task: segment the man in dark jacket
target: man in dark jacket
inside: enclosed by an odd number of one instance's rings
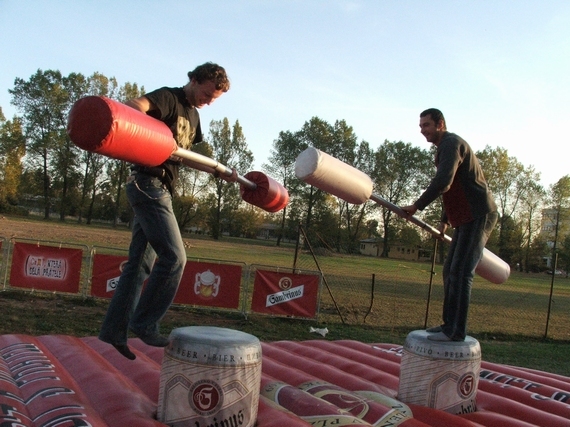
[[[442,237],[450,224],[454,229],[451,245],[443,267],[444,296],[442,325],[427,329],[429,339],[435,341],[463,341],[466,336],[468,309],[475,269],[482,256],[488,238],[498,219],[497,207],[489,190],[478,160],[468,143],[457,135],[447,131],[445,119],[441,111],[433,108],[423,111],[420,115],[420,129],[427,141],[433,143],[436,147],[435,161],[437,172],[429,185],[420,197],[411,205],[401,207],[405,212],[411,215],[423,209],[442,194],[444,210],[439,228]]]

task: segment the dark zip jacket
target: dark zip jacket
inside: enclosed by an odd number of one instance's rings
[[[448,223],[454,228],[472,221],[498,209],[488,187],[478,160],[468,143],[456,134],[445,132],[437,148],[435,159],[437,170],[436,174],[425,191],[414,204],[420,211],[441,195],[443,199],[444,213],[442,217],[442,222]]]

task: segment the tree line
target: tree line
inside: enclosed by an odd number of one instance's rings
[[[381,246],[381,256],[389,257],[391,247],[396,243],[410,247],[431,248],[431,237],[396,216],[393,212],[372,202],[354,205],[306,184],[294,176],[295,157],[311,145],[366,173],[373,181],[375,194],[396,205],[410,204],[424,190],[434,173],[434,147],[423,149],[406,142],[386,140],[374,149],[368,141],[359,140],[352,127],[341,119],[332,124],[316,116],[311,118],[298,131],[281,131],[273,142],[269,158],[262,166],[263,171],[285,185],[290,195],[290,204],[281,212],[270,214],[242,201],[238,185],[227,184],[205,173],[183,166],[175,191],[174,206],[180,229],[208,233],[216,240],[224,235],[254,237],[263,224],[272,224],[276,230],[276,244],[280,245],[284,239],[296,240],[299,223],[316,239],[335,252],[357,253],[362,239],[376,238]],[[89,77],[76,72],[65,76],[56,70],[39,70],[26,80],[17,77],[9,93],[18,113],[10,120],[5,119],[0,106],[0,211],[15,214],[39,213],[45,219],[73,220],[88,224],[94,221],[108,221],[114,226],[131,221],[131,211],[124,193],[124,183],[130,171],[128,163],[79,149],[70,140],[66,132],[68,113],[75,101],[88,95],[105,96],[122,102],[145,94],[145,88],[135,83],[118,84],[117,80],[95,72]],[[565,267],[570,267],[570,234],[566,231],[570,206],[570,176],[566,175],[548,189],[540,185],[540,173],[509,155],[506,149],[488,147],[477,153],[489,185],[499,206],[500,220],[487,246],[511,265],[530,272],[543,267],[545,257],[557,258]],[[238,120],[232,125],[225,119],[211,121],[204,141],[191,149],[243,172],[249,171],[255,161]],[[441,203],[433,203],[420,215],[427,223],[436,224],[441,214]],[[545,213],[551,216],[552,229],[541,233]]]

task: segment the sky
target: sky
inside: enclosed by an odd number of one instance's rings
[[[206,0],[0,0],[0,106],[9,121],[19,112],[10,104],[15,78],[27,80],[39,70],[58,70],[64,75],[78,72],[90,77],[95,71],[117,79],[119,84],[136,83],[148,92],[163,86],[182,86],[188,82],[187,72],[209,60],[225,67],[233,87],[213,104],[200,110],[203,129],[208,129],[210,121],[227,118],[232,125],[238,120],[255,159],[255,170],[261,170],[280,131],[296,132],[314,116],[333,124],[340,119],[352,127],[359,143],[366,140],[374,150],[386,140],[401,141],[426,149],[430,147],[419,131],[419,113],[429,107],[439,108],[445,114],[448,130],[461,136],[476,150],[502,148],[526,167],[534,167],[546,189],[570,172],[568,155],[570,116],[570,1],[559,0]]]

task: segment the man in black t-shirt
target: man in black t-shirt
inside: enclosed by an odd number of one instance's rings
[[[127,345],[129,329],[148,345],[163,347],[168,344],[168,338],[159,333],[159,323],[174,299],[186,264],[186,252],[178,225],[172,207],[172,196],[180,165],[180,159],[170,158],[158,167],[132,166],[132,172],[127,181],[126,193],[134,212],[131,243],[129,249],[129,258],[123,270],[103,323],[99,336],[102,341],[112,344],[121,354],[132,360],[136,358]],[[230,89],[230,84],[224,68],[216,64],[206,62],[188,73],[189,81],[183,88],[172,88],[164,87],[127,102],[126,104],[163,122],[170,128],[178,146],[188,150],[193,143],[202,142],[202,136],[198,109],[210,104]],[[236,171],[231,177],[221,176],[227,181],[236,181]],[[149,277],[143,292],[143,282]]]

